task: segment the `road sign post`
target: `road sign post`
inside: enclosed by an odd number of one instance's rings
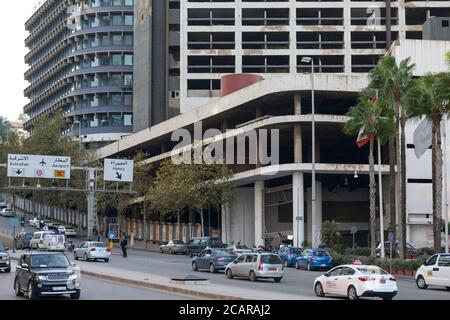
[[[388,239],[390,243],[390,272],[392,275],[392,257],[393,241],[394,237],[393,233],[389,233],[388,238]]]
[[[355,249],[355,235],[358,231],[358,228],[355,226],[354,225],[351,229],[351,232],[353,240],[353,249]]]

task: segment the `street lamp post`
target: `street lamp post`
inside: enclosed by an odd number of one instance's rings
[[[312,104],[312,220],[311,218],[312,224],[312,243],[313,247],[317,247],[317,220],[316,211],[317,207],[316,198],[316,151],[315,114],[315,98],[314,75],[314,62],[312,57],[303,57],[301,60],[302,63],[311,64],[311,82]]]

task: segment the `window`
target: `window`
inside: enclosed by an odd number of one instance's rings
[[[118,106],[122,105],[122,98],[120,94],[115,94],[111,95],[111,102],[112,106]]]
[[[282,264],[282,262],[278,255],[264,255],[262,256],[261,257],[261,262],[264,264],[269,264],[273,265]]]
[[[125,25],[130,26],[132,26],[134,23],[134,16],[132,15],[125,15],[124,20],[125,18]]]
[[[122,25],[122,16],[120,15],[113,15],[112,18],[112,22],[113,26],[118,26]]]
[[[342,269],[341,275],[346,276],[350,275],[354,275],[355,274],[355,270],[354,270],[350,268],[346,267]]]
[[[450,255],[441,255],[439,259],[438,266],[449,267],[450,267]]]
[[[113,35],[112,37],[112,41],[114,46],[122,45],[122,36],[120,35]]]
[[[133,45],[133,36],[129,34],[125,34],[124,37],[124,45]]]
[[[124,59],[125,65],[129,66],[133,65],[133,55],[131,54],[126,54],[124,57]]]
[[[121,115],[119,114],[112,114],[111,118],[112,120],[112,126],[121,126],[122,124]]]
[[[340,276],[343,270],[343,268],[338,268],[333,270],[328,274],[332,277],[339,276]]]
[[[124,126],[132,126],[133,124],[133,115],[129,114],[125,114],[127,115],[124,115]]]
[[[246,256],[243,255],[239,257],[236,261],[236,263],[243,263],[245,261],[246,257]]]
[[[435,265],[437,261],[438,257],[438,255],[435,255],[433,256],[426,261],[425,265],[429,266],[431,265]]]
[[[122,65],[122,56],[119,54],[113,54],[112,57],[112,65],[116,66],[118,65]]]
[[[124,94],[124,105],[127,106],[132,106],[133,104],[133,95],[131,94]]]

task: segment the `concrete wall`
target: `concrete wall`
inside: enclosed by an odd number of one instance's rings
[[[233,240],[236,243],[240,242],[250,247],[254,245],[255,240],[254,229],[255,222],[254,213],[254,188],[239,188],[236,192],[230,207],[231,233],[230,244]]]

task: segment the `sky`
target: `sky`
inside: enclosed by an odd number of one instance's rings
[[[0,11],[0,33],[2,40],[2,44],[0,52],[0,68],[2,75],[0,78],[0,115],[7,118],[12,121],[16,120],[23,111],[23,107],[28,103],[28,99],[24,98],[23,91],[27,87],[27,83],[24,79],[24,73],[27,69],[27,65],[23,62],[27,51],[23,42],[27,36],[24,25],[32,13],[33,5],[36,0],[16,0],[14,1],[2,1],[2,7]]]

